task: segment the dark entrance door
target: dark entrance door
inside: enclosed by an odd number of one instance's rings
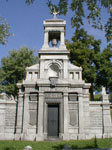
[[[48,136],[53,137],[58,137],[59,135],[59,105],[48,105]]]

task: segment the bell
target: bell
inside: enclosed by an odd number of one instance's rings
[[[52,46],[55,47],[57,46],[57,39],[52,39]]]

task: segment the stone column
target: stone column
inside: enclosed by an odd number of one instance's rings
[[[44,60],[42,58],[40,61],[40,69],[41,67],[40,72],[40,78],[45,78],[44,75]]]
[[[64,61],[64,79],[68,78],[68,60],[66,58]]]
[[[82,80],[82,74],[83,73],[79,72],[79,79]]]
[[[44,97],[44,93],[43,92],[39,92],[39,96],[38,109],[38,133],[36,137],[36,141],[42,141],[43,139],[43,131],[44,133],[43,129],[44,125],[43,127],[43,111]]]
[[[44,138],[47,139],[47,111],[48,105],[45,101],[44,106]]]
[[[66,49],[65,40],[65,38],[64,31],[61,31],[60,42],[60,48],[62,49]]]
[[[69,114],[68,105],[68,93],[66,93],[68,92],[64,93],[64,129],[63,140],[69,140],[68,127],[68,112]]]
[[[45,31],[44,34],[44,44],[42,48],[44,49],[45,48],[49,48],[48,41],[48,34],[49,36],[48,31]]]
[[[21,138],[21,134],[23,130],[23,107],[24,95],[23,94],[25,93],[20,93],[19,96],[18,100],[18,104],[17,107],[18,105],[17,112],[17,118],[16,131],[16,135],[15,136],[16,140],[20,140]]]
[[[83,139],[84,127],[84,122],[83,118],[84,120],[83,115],[84,111],[83,110],[83,97],[82,93],[78,95],[79,105],[79,118],[78,116],[79,120],[79,139]]]
[[[60,114],[59,112],[60,118],[60,123],[59,127],[60,131],[59,129],[59,135],[60,139],[62,139],[64,131],[64,117],[63,119],[64,115],[64,109],[62,101],[59,105],[59,107],[60,111],[59,109]]]
[[[24,110],[23,123],[23,139],[26,140],[28,139],[28,133],[27,135],[28,130],[29,116],[29,93],[25,93],[24,102]]]

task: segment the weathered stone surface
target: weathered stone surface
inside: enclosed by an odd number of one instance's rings
[[[85,83],[82,79],[82,68],[74,65],[70,63],[69,58],[69,52],[66,47],[65,42],[65,28],[66,24],[65,20],[53,18],[55,19],[45,20],[44,23],[44,42],[42,48],[39,52],[39,56],[40,60],[39,63],[32,66],[26,68],[26,79],[22,83],[18,83],[19,93],[17,105],[14,100],[9,101],[4,99],[0,101],[0,139],[25,140],[30,140],[41,141],[49,139],[56,139],[58,138],[62,140],[79,139],[88,139],[96,137],[99,138],[104,137],[112,137],[112,127],[110,115],[110,105],[108,100],[108,96],[103,87],[102,97],[102,101],[98,102],[93,102],[89,101],[89,93],[90,83]],[[49,115],[48,110],[52,105],[52,110],[57,110],[56,113],[52,112],[53,119],[49,120]],[[53,130],[50,136],[48,128]],[[63,149],[70,150],[71,148],[67,146]],[[55,117],[55,126],[52,125],[54,121]]]
[[[32,125],[36,125],[37,121],[37,114],[36,110],[34,111],[30,111],[30,115],[29,124]]]

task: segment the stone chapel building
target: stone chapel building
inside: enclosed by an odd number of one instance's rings
[[[104,91],[102,97],[102,101],[98,102],[94,102],[89,100],[89,89],[91,85],[89,83],[85,83],[82,79],[82,68],[74,65],[70,63],[69,58],[69,52],[66,47],[65,42],[65,34],[66,24],[65,20],[55,18],[48,20],[44,20],[44,42],[42,47],[39,53],[40,63],[26,68],[26,79],[22,83],[18,83],[17,85],[19,89],[19,97],[17,105],[14,101],[9,102],[8,100],[0,102],[0,118],[3,120],[0,124],[0,139],[32,140],[41,141],[51,139],[56,139],[58,138],[62,140],[81,139],[88,139],[96,137],[99,138],[112,137],[112,127],[110,113],[110,105],[106,94]]]

